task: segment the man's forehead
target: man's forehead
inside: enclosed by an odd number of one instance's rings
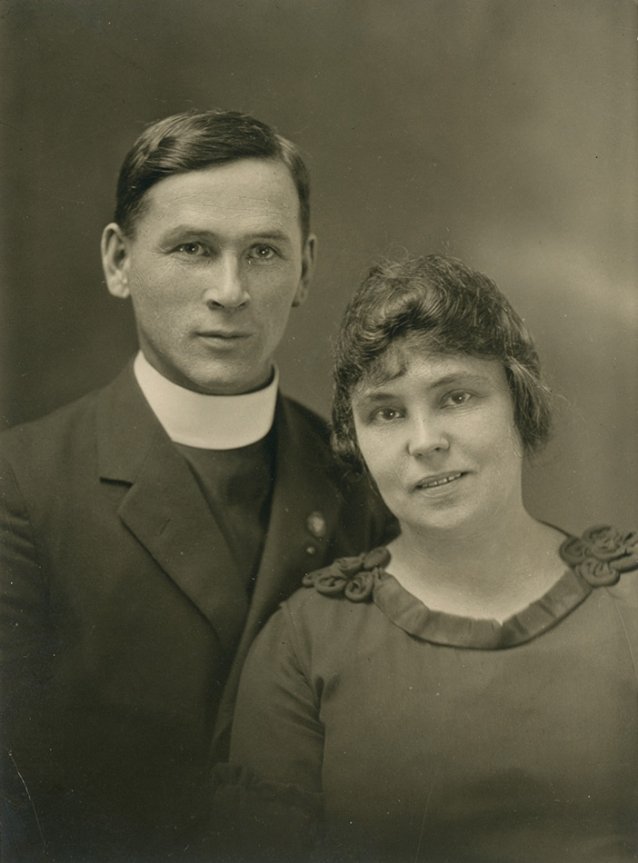
[[[297,189],[291,173],[285,164],[277,159],[247,158],[168,175],[150,187],[147,194],[164,195],[187,195],[198,189],[206,189],[222,194],[226,192],[247,197],[266,195],[298,198]]]
[[[149,189],[145,196],[145,209],[147,213],[176,224],[194,222],[217,215],[226,219],[254,222],[255,230],[282,230],[291,219],[298,220],[300,206],[297,191],[291,174],[281,161],[261,159],[246,159],[173,175],[164,178]]]

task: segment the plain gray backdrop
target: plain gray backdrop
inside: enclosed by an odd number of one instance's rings
[[[610,522],[627,529],[638,526],[638,338],[637,176],[638,6],[628,0],[233,0],[1,0],[2,50],[2,266],[4,381],[3,426],[36,417],[111,379],[136,347],[130,307],[107,296],[99,260],[99,233],[112,214],[115,178],[125,152],[147,122],[183,109],[218,107],[245,110],[272,124],[303,147],[312,173],[314,228],[320,239],[319,265],[308,304],[296,312],[278,358],[286,391],[326,414],[330,397],[330,342],[348,296],[374,257],[405,248],[414,253],[441,252],[456,255],[495,279],[530,325],[558,398],[555,440],[527,472],[527,498],[533,514],[579,532],[590,524]]]

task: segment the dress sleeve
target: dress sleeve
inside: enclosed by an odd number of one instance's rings
[[[293,784],[314,792],[321,791],[321,768],[323,745],[323,728],[319,718],[318,698],[312,686],[307,658],[302,656],[289,607],[285,606],[278,610],[257,638],[248,656],[241,678],[231,738],[230,760],[276,782]]]
[[[285,606],[276,613],[257,638],[246,661],[241,679],[231,739],[230,763],[216,768],[213,822],[217,850],[224,849],[222,859],[245,861],[251,863],[266,861],[301,861],[308,859],[317,833],[321,812],[321,769],[323,746],[323,730],[318,714],[318,700],[313,690],[306,661],[301,656],[289,609]]]

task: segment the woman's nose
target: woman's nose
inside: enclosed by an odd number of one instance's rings
[[[204,297],[207,305],[212,309],[219,309],[234,310],[244,307],[249,301],[250,297],[244,286],[240,264],[238,260],[232,256],[221,256],[208,276],[209,280]]]
[[[427,455],[435,452],[448,450],[450,445],[449,440],[442,418],[432,413],[425,413],[412,418],[409,427],[409,433],[407,447],[409,454],[417,457]]]

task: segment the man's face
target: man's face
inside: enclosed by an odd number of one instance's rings
[[[250,391],[265,385],[270,375],[273,355],[285,331],[291,307],[304,301],[314,257],[314,236],[303,241],[299,217],[299,202],[295,184],[286,166],[277,160],[251,158],[167,177],[151,187],[144,197],[144,208],[136,223],[134,238],[125,237],[115,223],[106,227],[102,243],[104,269],[110,293],[120,297],[131,296],[140,346],[148,361],[164,376],[179,385],[201,393],[231,395]]]

